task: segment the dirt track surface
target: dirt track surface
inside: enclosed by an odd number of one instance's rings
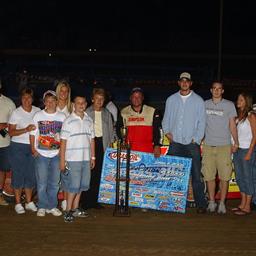
[[[46,215],[46,217],[37,217],[35,213],[27,212],[23,215],[17,215],[14,210],[14,204],[6,207],[0,206],[0,213],[1,228],[0,233],[0,249],[1,255],[23,256],[44,255],[48,256],[69,255],[79,256],[91,255],[95,256],[102,255],[116,256],[131,255],[135,256],[140,255],[169,255],[191,255],[244,255],[248,256],[252,255],[256,255],[256,212],[246,216],[236,216],[229,211],[226,215],[209,214],[201,215],[196,213],[195,209],[188,209],[186,214],[180,214],[151,211],[144,213],[139,209],[131,209],[131,217],[112,217],[113,206],[106,206],[105,209],[89,211],[91,216],[87,218],[78,218],[72,223],[64,223],[63,217],[55,217],[51,215]],[[236,202],[232,201],[227,203],[229,208],[236,205]]]

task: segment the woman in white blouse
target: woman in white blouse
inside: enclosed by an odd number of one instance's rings
[[[240,215],[240,216],[249,214],[251,211],[251,205],[252,197],[254,193],[253,174],[256,170],[255,169],[255,165],[256,153],[255,149],[256,141],[256,117],[252,110],[252,97],[245,93],[239,94],[237,102],[238,116],[236,120],[238,133],[239,146],[238,151],[234,153],[234,163],[236,175],[236,180],[240,190],[241,196],[241,201],[238,207],[232,209],[236,215]]]

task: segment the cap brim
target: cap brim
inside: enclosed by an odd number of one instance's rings
[[[182,77],[178,79],[181,80],[185,79],[189,81],[191,81],[191,79],[186,77]]]
[[[135,91],[131,91],[130,95],[135,94],[133,93],[138,93],[138,92],[142,94],[144,94],[142,90],[133,90]]]

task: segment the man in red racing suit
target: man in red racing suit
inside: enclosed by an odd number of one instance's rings
[[[144,94],[141,88],[137,87],[132,89],[130,96],[130,100],[131,104],[121,110],[121,118],[118,127],[118,134],[122,126],[127,127],[128,131],[127,141],[128,141],[132,150],[153,153],[156,157],[160,157],[160,138],[161,120],[159,112],[154,108],[143,104],[144,98]]]

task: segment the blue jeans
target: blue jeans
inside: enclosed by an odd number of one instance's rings
[[[256,152],[254,151],[249,161],[244,160],[245,155],[248,151],[248,149],[238,149],[238,151],[234,153],[233,158],[236,176],[236,181],[239,187],[240,191],[241,192],[245,193],[247,195],[253,195],[254,193],[253,171],[253,167],[255,170],[255,158]]]
[[[207,207],[207,203],[204,191],[204,185],[201,172],[201,160],[200,147],[199,145],[195,143],[191,143],[187,145],[179,144],[181,143],[172,142],[169,148],[168,155],[171,155],[181,157],[185,157],[192,158],[192,170],[191,168],[192,182],[193,192],[195,200],[196,206],[201,208],[205,208]]]
[[[256,146],[254,149],[254,161],[252,163],[253,171],[252,169],[253,174],[252,172],[253,180],[253,187],[254,191],[253,192],[253,196],[252,200],[253,204],[255,204],[256,206]]]
[[[38,208],[51,209],[57,207],[58,201],[57,196],[59,188],[60,175],[59,164],[59,157],[58,155],[52,158],[45,157],[41,155],[39,155],[39,156],[35,158],[36,172],[37,187],[38,199]]]

